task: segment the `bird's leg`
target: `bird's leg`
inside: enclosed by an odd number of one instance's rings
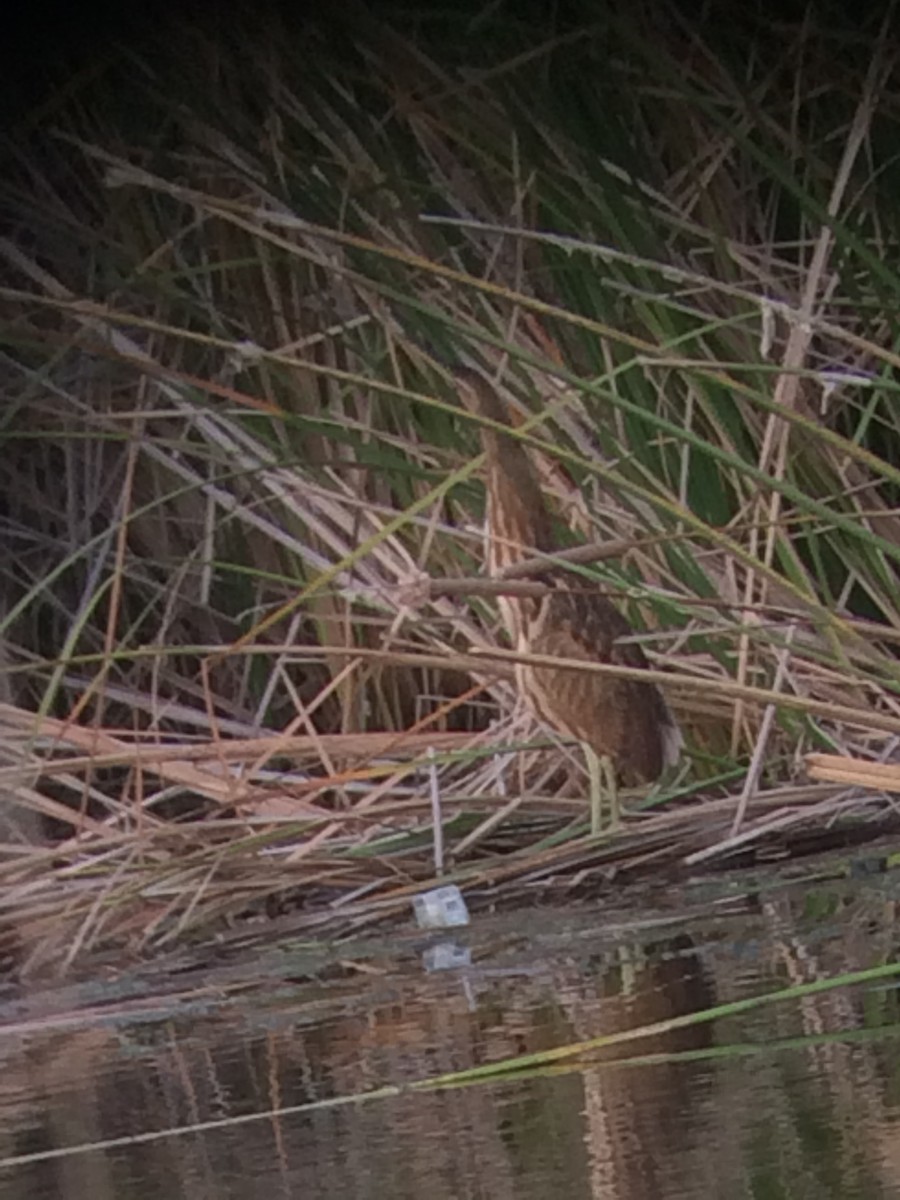
[[[602,830],[602,813],[604,791],[608,795],[610,814],[609,830],[613,831],[618,829],[621,823],[621,811],[619,803],[617,779],[614,764],[608,755],[598,756],[590,745],[583,743],[583,747],[590,781],[590,827],[592,836],[598,836]]]
[[[618,782],[616,769],[611,756],[606,755],[602,757],[600,764],[608,790],[610,813],[610,831],[618,831],[621,826],[621,809],[618,790]]]
[[[590,825],[591,835],[595,836],[599,834],[602,822],[602,773],[600,761],[595,751],[585,743],[583,747],[588,770],[590,785]]]

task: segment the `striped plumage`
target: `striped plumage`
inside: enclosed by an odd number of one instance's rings
[[[537,716],[556,730],[583,743],[599,760],[610,760],[614,770],[627,784],[653,782],[666,766],[677,761],[681,743],[680,732],[657,685],[608,675],[519,663],[515,671],[519,690]],[[649,664],[638,645],[624,641],[632,632],[625,618],[594,586],[576,574],[549,571],[541,580],[558,588],[541,598],[499,597],[500,610],[514,648],[523,653],[644,668]],[[487,462],[486,560],[491,575],[538,552],[553,552],[558,547],[538,480],[523,446],[516,439],[484,424],[480,430]],[[469,410],[500,424],[509,425],[507,413],[495,390],[474,371],[458,371],[461,398]]]

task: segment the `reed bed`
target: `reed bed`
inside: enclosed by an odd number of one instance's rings
[[[227,37],[189,21],[102,54],[18,122],[2,206],[3,555],[0,911],[33,960],[69,963],[98,946],[142,953],[278,912],[328,934],[409,911],[410,897],[441,878],[459,882],[475,905],[602,890],[624,873],[647,876],[789,849],[811,831],[853,836],[890,827],[897,790],[900,490],[892,167],[883,156],[896,134],[896,50],[889,25],[846,42],[834,25],[685,25],[678,11],[655,6],[543,28],[485,10],[423,17],[415,30],[357,13],[348,30],[247,20]],[[540,587],[527,571],[501,582],[482,577],[478,431],[453,391],[456,364],[491,370],[514,405],[558,522],[562,560],[616,598],[631,621],[687,735],[685,771],[625,803],[631,815],[619,836],[590,841],[579,756],[520,710],[496,609],[497,591]]]

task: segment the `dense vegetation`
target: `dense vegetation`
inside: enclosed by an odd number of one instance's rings
[[[435,875],[433,817],[439,802],[451,875],[471,890],[502,881],[514,900],[552,882],[727,854],[811,828],[873,826],[888,812],[898,714],[900,415],[897,383],[897,48],[889,28],[850,33],[835,22],[687,19],[677,6],[631,6],[626,14],[589,5],[543,25],[523,6],[458,7],[297,27],[248,14],[225,33],[186,20],[54,66],[51,86],[18,115],[2,183],[3,578],[6,705],[1,706],[4,834],[0,903],[45,955],[103,945],[154,946],[239,916],[300,902],[310,921],[398,912]],[[476,428],[453,392],[453,366],[474,363],[495,374],[513,404],[557,519],[561,544],[612,541],[618,553],[579,568],[621,602],[686,731],[687,772],[630,803],[634,816],[618,839],[587,845],[581,760],[516,707],[510,659],[489,589],[479,590],[483,498]],[[845,763],[803,759],[811,751],[844,755]]]

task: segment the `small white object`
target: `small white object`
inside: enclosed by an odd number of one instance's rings
[[[470,920],[468,910],[462,894],[456,885],[446,885],[421,894],[412,899],[417,922],[420,928],[432,929],[462,926],[468,925]]]
[[[441,942],[426,949],[423,953],[423,965],[426,972],[430,973],[446,970],[460,970],[471,966],[471,950],[454,942]]]

